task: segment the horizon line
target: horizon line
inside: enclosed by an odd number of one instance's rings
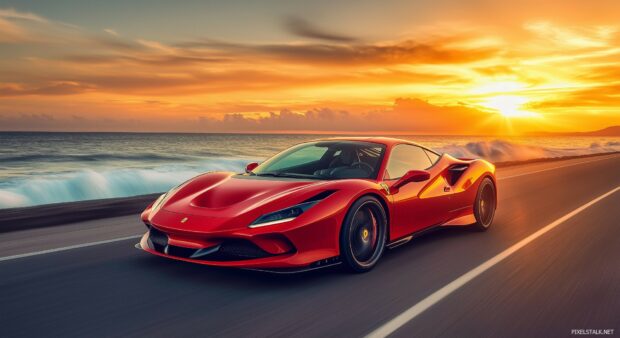
[[[364,136],[381,135],[423,136],[465,136],[488,137],[508,137],[557,135],[560,136],[570,134],[586,134],[598,132],[613,128],[620,128],[620,125],[613,125],[602,128],[588,131],[565,131],[561,132],[547,131],[533,131],[511,134],[480,134],[436,133],[413,132],[391,131],[318,131],[314,130],[294,131],[279,131],[275,130],[257,131],[225,131],[221,132],[215,131],[124,131],[100,131],[78,130],[0,130],[0,133],[111,133],[138,134],[220,134],[224,135],[228,134],[245,135],[360,135]]]

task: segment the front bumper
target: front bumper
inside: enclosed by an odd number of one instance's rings
[[[335,231],[325,231],[327,226],[332,228],[329,219],[319,223],[298,227],[291,227],[277,231],[272,231],[268,228],[252,229],[241,231],[210,233],[192,233],[176,231],[149,225],[149,231],[145,233],[136,247],[152,254],[183,261],[213,266],[245,268],[278,272],[294,272],[322,267],[338,263],[338,237]]]

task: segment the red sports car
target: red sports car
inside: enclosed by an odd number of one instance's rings
[[[408,141],[390,138],[333,138],[299,144],[280,153],[260,164],[250,163],[245,173],[213,172],[200,175],[163,194],[142,213],[141,218],[148,228],[137,247],[153,254],[202,264],[285,272],[302,271],[341,263],[351,271],[364,272],[375,266],[386,247],[395,247],[408,241],[414,236],[433,228],[449,226],[470,226],[483,231],[491,225],[497,205],[495,167],[487,161],[476,159],[457,159]]]

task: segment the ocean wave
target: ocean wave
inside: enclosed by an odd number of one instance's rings
[[[453,144],[437,148],[438,151],[444,152],[456,157],[467,158],[483,158],[493,162],[523,161],[527,160],[545,158],[554,158],[568,156],[574,156],[610,152],[620,151],[620,142],[592,143],[589,147],[577,148],[556,148],[518,144],[503,140],[488,141],[472,142],[463,145],[459,145]]]
[[[133,196],[166,191],[192,177],[208,171],[228,171],[241,172],[248,160],[242,159],[219,159],[205,163],[190,165],[174,165],[164,166],[154,169],[113,169],[100,171],[96,170],[83,170],[71,173],[28,178],[5,183],[0,190],[0,208],[7,208],[76,201],[120,197]]]
[[[192,177],[208,171],[228,171],[241,172],[245,164],[252,161],[247,158],[219,158],[202,162],[182,162],[158,166],[150,169],[123,168],[119,169],[90,169],[60,174],[36,175],[0,183],[0,208],[7,208],[96,199],[133,196],[166,191]],[[445,152],[457,157],[474,158],[483,158],[494,162],[521,161],[542,158],[550,158],[620,151],[620,142],[592,143],[589,147],[577,148],[556,148],[518,144],[503,140],[472,142],[463,145],[453,144],[435,148],[441,152]]]
[[[0,157],[3,163],[16,162],[22,163],[25,162],[91,162],[116,161],[174,161],[189,160],[196,159],[190,156],[178,155],[164,155],[153,153],[136,153],[130,154],[108,153],[84,154],[63,154],[42,153],[38,154],[29,154]]]

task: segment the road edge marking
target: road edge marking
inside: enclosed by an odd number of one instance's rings
[[[65,251],[75,249],[94,246],[132,239],[136,239],[142,237],[142,235],[134,235],[130,236],[100,241],[79,244],[63,247],[33,252],[2,257],[0,257],[0,262],[23,258],[45,254]]]
[[[502,261],[541,236],[591,206],[605,198],[620,190],[620,186],[609,191],[559,218],[540,229],[469,271],[428,296],[398,315],[366,335],[367,338],[385,337],[391,334],[421,314],[425,311],[445,298],[484,272]]]

